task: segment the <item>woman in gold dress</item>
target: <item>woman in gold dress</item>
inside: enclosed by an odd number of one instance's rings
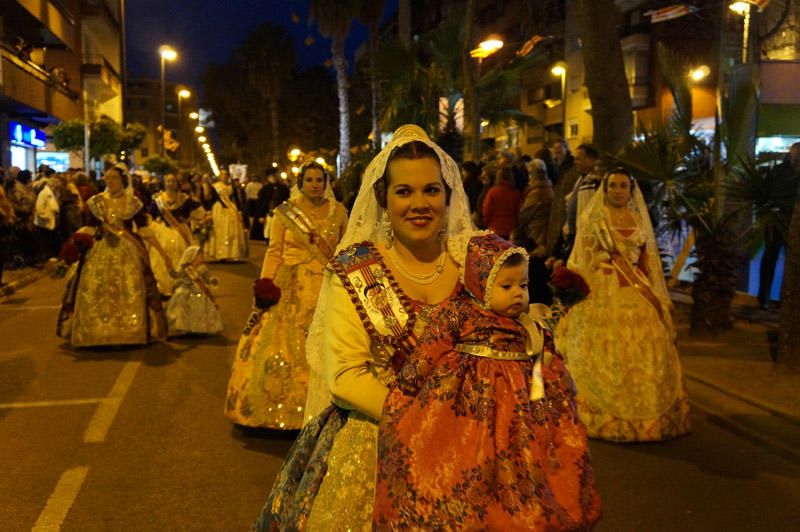
[[[113,167],[106,174],[107,187],[105,191],[90,198],[87,202],[91,214],[88,226],[80,229],[79,233],[93,237],[94,242],[77,263],[67,284],[58,320],[58,335],[77,347],[114,345],[144,344],[166,338],[166,321],[154,277],[150,268],[148,254],[140,236],[132,231],[136,227],[147,236],[147,222],[142,203],[128,186],[129,178],[121,167]]]
[[[153,236],[159,243],[164,255],[154,246],[148,245],[151,267],[157,281],[159,292],[165,296],[171,296],[179,281],[170,273],[180,267],[180,260],[184,250],[194,243],[190,221],[198,221],[204,218],[205,212],[200,203],[179,189],[179,182],[174,174],[167,174],[164,179],[164,190],[155,194],[148,209],[152,219],[149,226]]]
[[[237,261],[246,259],[248,255],[248,243],[245,232],[241,206],[235,189],[236,183],[233,183],[227,170],[221,169],[218,180],[213,183],[210,189],[210,208],[213,225],[209,240],[204,244],[204,252],[207,259],[211,261]]]
[[[646,206],[635,180],[626,168],[615,168],[610,171],[580,217],[575,244],[567,265],[583,276],[591,288],[588,298],[570,309],[556,329],[556,344],[565,357],[577,390],[578,414],[587,427],[589,436],[614,441],[659,441],[687,434],[690,428],[688,399],[683,386],[681,369],[670,311],[672,306],[667,290],[655,237]]]
[[[436,308],[453,296],[460,287],[457,257],[465,257],[466,240],[457,238],[473,230],[468,205],[457,164],[417,126],[407,125],[397,130],[392,141],[376,156],[367,168],[345,235],[326,275],[306,346],[311,373],[306,413],[309,420],[286,459],[254,529],[341,530],[371,530],[376,478],[378,423],[396,368],[419,335],[425,331]]]
[[[305,352],[305,342],[321,286],[323,267],[330,259],[346,228],[347,216],[345,208],[333,198],[327,173],[319,163],[309,162],[302,167],[292,198],[275,209],[275,219],[271,227],[269,245],[263,263],[261,278],[272,279],[282,292],[279,302],[264,312],[255,323],[250,322],[238,345],[227,393],[226,414],[238,425],[279,429],[300,429],[304,421],[309,370]]]

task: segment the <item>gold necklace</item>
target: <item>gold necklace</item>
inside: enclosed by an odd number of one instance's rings
[[[385,248],[387,253],[387,254],[392,262],[404,276],[412,280],[421,285],[429,285],[439,278],[444,270],[445,255],[443,247],[440,253],[435,270],[431,273],[422,275],[411,272],[403,265],[401,259],[396,253],[395,246]]]

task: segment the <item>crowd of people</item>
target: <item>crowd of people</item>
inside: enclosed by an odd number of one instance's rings
[[[620,442],[663,441],[690,432],[688,399],[684,390],[669,297],[653,228],[638,182],[627,168],[600,170],[597,151],[584,144],[573,155],[562,140],[530,157],[500,150],[460,166],[416,125],[398,128],[391,142],[369,163],[349,210],[336,199],[327,168],[308,161],[287,184],[273,168],[240,184],[223,169],[217,179],[186,173],[147,181],[117,164],[96,181],[77,171],[60,174],[42,168],[34,181],[26,172],[9,172],[0,201],[3,247],[24,262],[57,256],[68,279],[58,320],[58,334],[77,347],[150,343],[178,333],[218,334],[224,328],[212,288],[218,284],[205,262],[246,260],[249,240],[267,240],[267,250],[252,294],[253,308],[236,347],[223,411],[237,427],[300,431],[253,529],[365,530],[440,529],[578,530],[592,528],[602,513],[588,448],[588,437]],[[567,271],[588,288],[570,305],[553,291],[552,278]]]

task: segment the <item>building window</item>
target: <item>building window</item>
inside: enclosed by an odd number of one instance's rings
[[[573,120],[571,120],[569,124],[569,138],[574,138],[578,137],[579,129],[579,125],[577,121]]]
[[[546,99],[545,91],[546,87],[537,87],[528,89],[527,94],[527,101],[528,105],[532,105],[536,103],[540,102]]]

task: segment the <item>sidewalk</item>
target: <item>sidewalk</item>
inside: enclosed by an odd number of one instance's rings
[[[0,303],[6,298],[16,293],[21,289],[28,285],[49,274],[51,267],[49,263],[35,265],[11,270],[4,270],[3,275],[3,280],[4,284],[0,287]]]
[[[690,308],[685,297],[677,296],[675,320],[678,330],[678,343],[688,394],[693,405],[712,414],[719,423],[770,447],[777,452],[800,462],[800,375],[772,362],[767,332],[777,329],[776,313],[763,311],[746,300],[735,302],[734,314],[736,318],[734,328],[715,337],[693,337],[689,335],[688,317]]]

